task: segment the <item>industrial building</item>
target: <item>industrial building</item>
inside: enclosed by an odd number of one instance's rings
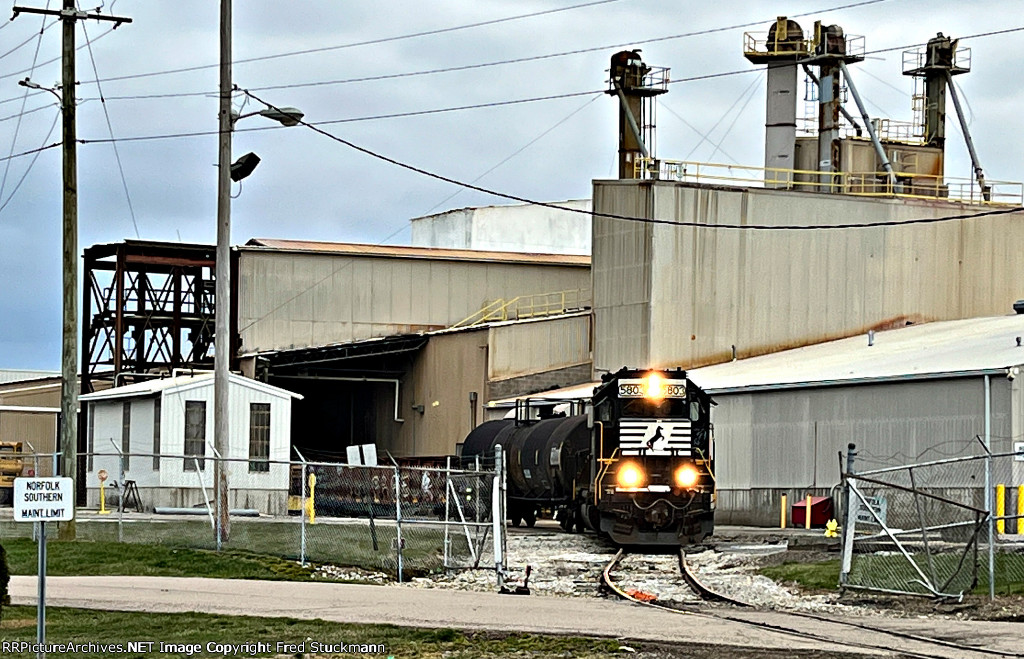
[[[917,324],[690,370],[687,376],[714,397],[715,457],[719,523],[777,525],[782,494],[797,502],[809,493],[828,497],[840,479],[839,458],[850,442],[856,444],[863,463],[873,466],[901,464],[960,455],[979,455],[988,417],[993,454],[1013,452],[1024,431],[1024,387],[1019,376],[1024,365],[1024,314]],[[599,383],[593,382],[533,396],[555,400],[588,398]],[[508,415],[513,400],[490,402],[488,419]],[[1024,483],[1024,466],[1020,466],[1013,481]],[[986,389],[991,403],[986,408]]]
[[[593,217],[594,362],[596,370],[614,370],[628,363],[654,367],[699,366],[801,346],[913,322],[967,318],[1001,313],[1024,293],[1024,218],[1020,185],[985,178],[950,79],[969,70],[969,53],[941,34],[923,50],[906,53],[904,71],[923,88],[920,116],[897,131],[882,132],[883,121],[868,117],[847,65],[863,59],[864,38],[846,35],[840,27],[816,25],[807,37],[795,22],[780,18],[764,36],[747,35],[743,52],[753,63],[768,63],[765,167],[718,166],[658,159],[645,147],[644,128],[653,114],[654,98],[666,91],[666,72],[644,63],[636,52],[613,56],[611,76],[620,105],[620,180],[594,180]],[[975,165],[975,178],[963,182],[944,175],[945,95],[952,94]],[[797,73],[802,68],[814,83],[810,122],[797,122]],[[846,89],[857,102],[858,119],[842,105]]]

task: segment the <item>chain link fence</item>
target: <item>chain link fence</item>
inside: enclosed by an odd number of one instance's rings
[[[361,568],[386,573],[401,581],[415,576],[460,569],[497,570],[499,581],[504,569],[504,476],[501,464],[456,466],[451,458],[445,467],[372,466],[326,462],[257,460],[161,454],[123,454],[115,450],[80,455],[78,472],[85,480],[85,503],[76,508],[77,539],[85,541],[156,544],[210,550],[241,550],[309,563]],[[54,475],[57,456],[25,453],[16,458],[18,476]],[[36,524],[13,522],[10,503],[0,509],[0,537],[35,537]],[[229,517],[223,534],[216,475],[219,467],[226,473]]]
[[[844,475],[845,513],[841,583],[845,587],[896,593],[959,598],[968,593],[1024,594],[1024,453],[990,454],[979,450],[979,454],[883,468],[853,469],[856,461],[851,453]]]

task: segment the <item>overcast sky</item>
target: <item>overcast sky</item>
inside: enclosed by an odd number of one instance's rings
[[[855,0],[717,2],[616,0],[494,24],[361,46],[349,44],[587,4],[589,0],[386,0],[379,2],[244,0],[234,6],[234,82],[274,104],[300,107],[312,123],[603,90],[608,59],[622,43],[641,48],[649,65],[671,67],[671,79],[742,70],[742,74],[675,84],[659,100],[657,150],[659,157],[757,165],[763,163],[764,75],[741,56],[744,31],[765,31],[777,15],[795,15],[807,31],[816,18],[866,38],[867,51],[923,42],[941,31],[954,37],[1024,26],[1019,1],[890,0],[830,12]],[[200,136],[117,142],[125,182],[109,141],[78,146],[80,247],[132,238],[211,243],[215,242],[219,2],[207,0],[107,0],[103,12],[132,17],[133,22],[109,33],[109,24],[91,21],[77,28],[79,46],[93,38],[92,48],[78,50],[78,137],[85,141],[206,132]],[[596,93],[543,101],[414,116],[327,124],[323,129],[372,151],[455,179],[473,181],[502,161],[477,184],[531,199],[556,200],[590,197],[592,179],[611,177],[615,171],[616,103]],[[252,176],[233,189],[233,243],[264,237],[400,244],[409,240],[408,219],[463,206],[509,203],[497,198],[458,188],[373,159],[303,127],[252,131],[272,124],[257,116],[238,123],[233,155],[256,151],[263,160]],[[56,148],[0,162],[0,368],[58,369],[60,361],[61,152]],[[60,81],[60,27],[39,16],[25,14],[0,26],[0,158],[59,141],[59,112],[52,94],[27,91],[16,83],[27,76],[45,87]],[[1024,87],[1017,82],[1024,59],[1024,31],[964,41],[973,51],[973,71],[957,79],[969,105],[972,132],[988,178],[1022,181]],[[902,52],[874,55],[851,70],[872,115],[910,120],[912,80],[901,75]],[[588,52],[468,70],[358,82],[350,80],[516,59],[577,50]],[[946,175],[968,177],[972,170],[957,126],[949,129]],[[658,40],[662,37],[752,22],[760,25],[697,36]],[[243,60],[315,49],[320,51],[249,62]],[[19,0],[18,4],[45,7],[46,0]],[[145,75],[192,67],[191,71]]]

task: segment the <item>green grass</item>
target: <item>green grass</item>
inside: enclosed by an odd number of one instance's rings
[[[153,551],[159,560],[177,566],[182,556],[175,556],[169,549],[214,550],[214,534],[207,520],[148,520],[130,521],[126,519],[122,527],[123,544],[118,543],[118,526],[115,520],[81,522],[77,524],[77,542],[113,547],[118,559],[107,562],[113,568],[122,559],[132,563],[136,554],[142,555],[145,563],[153,562],[146,556]],[[394,524],[376,524],[377,548],[373,547],[373,537],[367,524],[320,523],[306,526],[306,561],[378,571],[394,576],[397,562],[394,546],[396,531]],[[301,541],[299,522],[291,519],[251,520],[232,520],[230,542],[223,548],[229,553],[255,554],[294,561],[299,560]],[[442,569],[444,536],[441,527],[409,524],[403,527],[405,577],[419,576]],[[0,524],[0,537],[24,536],[31,532],[31,524]],[[449,538],[452,555],[466,557],[468,553],[465,535],[454,531]],[[95,548],[83,550],[82,563],[106,557],[103,549]],[[169,550],[161,553],[153,549],[137,549],[141,546],[162,547]],[[48,531],[49,539],[57,536],[54,528]],[[104,572],[78,572],[78,574],[100,574]],[[72,564],[76,560],[73,555],[67,561]],[[4,539],[5,546],[14,540]]]
[[[840,560],[828,560],[828,561],[808,563],[792,562],[785,562],[779,565],[760,568],[759,573],[776,581],[784,583],[796,583],[806,590],[815,591],[829,590],[834,591],[838,585],[840,566]]]
[[[160,614],[91,611],[76,609],[49,608],[47,612],[47,642],[52,643],[88,643],[125,644],[129,642],[154,641],[152,652],[146,652],[145,657],[182,657],[181,653],[160,651],[160,643],[200,644],[204,650],[193,656],[222,656],[205,652],[207,642],[225,643],[268,642],[273,646],[271,652],[241,653],[235,656],[275,656],[277,642],[307,643],[306,652],[310,650],[308,638],[321,643],[384,644],[385,653],[369,655],[424,658],[476,659],[486,657],[581,657],[591,659],[602,659],[621,655],[619,642],[605,639],[521,634],[504,635],[466,632],[449,629],[428,630],[387,625],[354,625],[317,620],[307,621],[285,618],[238,617],[192,613]],[[35,642],[35,609],[31,607],[4,608],[4,619],[0,626],[0,638],[6,641]],[[110,656],[114,653],[94,652],[69,654],[49,653],[49,657],[72,657],[79,659]],[[15,656],[31,656],[28,652]]]
[[[106,542],[78,541],[69,542],[47,541],[47,574],[53,576],[87,576],[110,575],[133,576],[185,576],[223,578],[279,580],[309,580],[313,568],[300,566],[297,562],[276,557],[234,550],[219,553],[207,550],[197,550],[159,545],[133,544],[128,545]],[[37,564],[37,544],[29,539],[4,539],[3,546],[7,550],[11,573],[15,575],[35,575]]]

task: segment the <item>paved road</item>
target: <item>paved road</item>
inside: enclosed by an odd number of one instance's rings
[[[734,621],[707,619],[654,610],[628,603],[606,600],[536,596],[504,596],[498,594],[409,587],[187,578],[136,577],[50,577],[47,581],[47,605],[114,610],[158,612],[195,611],[220,614],[292,617],[354,623],[388,623],[397,625],[606,636],[661,641],[756,648],[823,650],[829,645]],[[729,613],[730,617],[745,618],[764,624],[793,627],[811,631],[824,630],[842,644],[830,648],[853,653],[857,650],[844,642],[929,652],[938,657],[961,659],[975,655],[881,637],[875,632],[793,618],[777,613]],[[1010,623],[971,623],[924,620],[904,620],[888,623],[894,628],[926,636],[981,639],[989,646],[1017,652],[1021,627]],[[14,576],[10,589],[14,604],[35,605],[36,577]],[[887,656],[886,652],[861,649],[864,655]]]

